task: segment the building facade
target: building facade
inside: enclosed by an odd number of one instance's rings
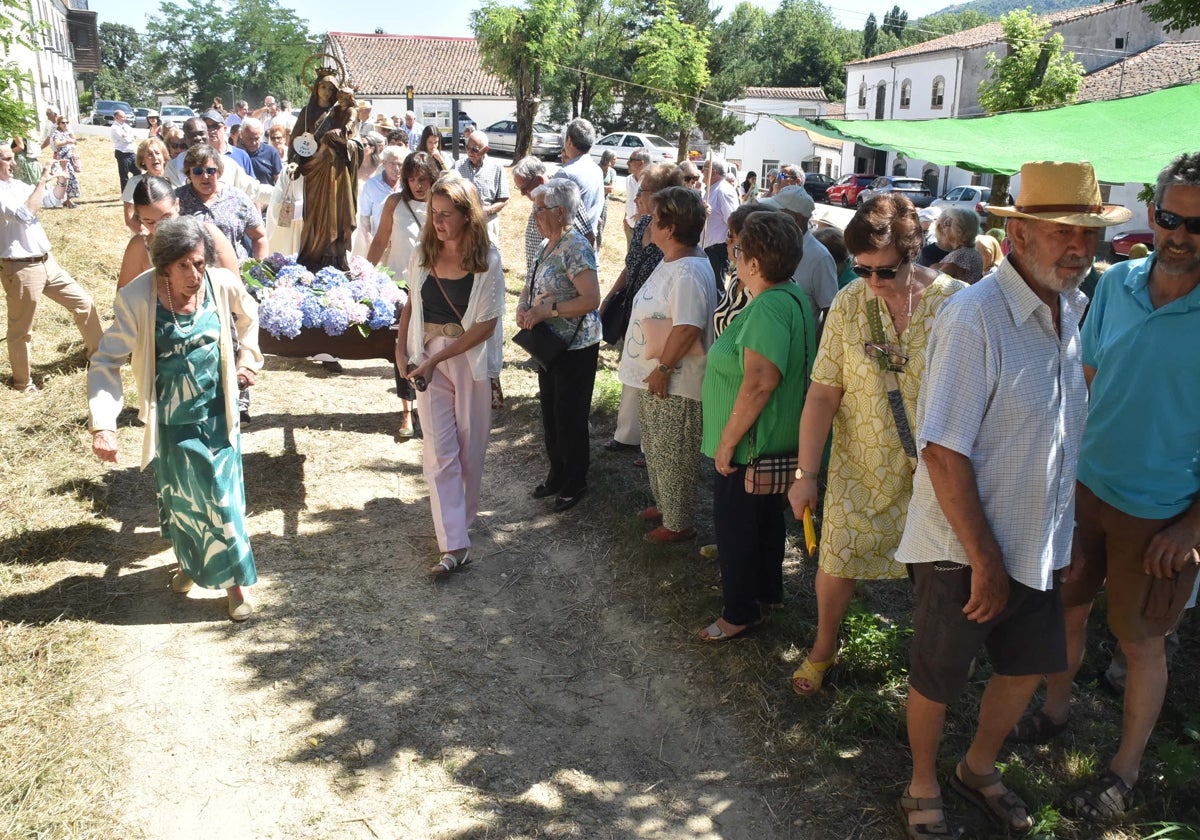
[[[87,0],[31,0],[27,20],[35,29],[31,47],[14,43],[6,58],[30,74],[28,79],[9,92],[12,97],[30,106],[41,119],[46,107],[52,107],[75,123],[80,118],[76,72],[98,72],[100,68],[99,42],[96,12],[88,10]]]
[[[841,103],[832,103],[821,88],[765,87],[751,87],[746,90],[745,98],[725,104],[728,110],[741,116],[750,128],[724,147],[723,153],[727,160],[735,164],[742,175],[751,170],[758,172],[760,178],[786,164],[798,164],[807,172],[820,172],[836,178],[841,174],[843,147],[842,141],[824,137],[814,132],[798,131],[783,127],[773,116],[798,116],[810,119],[841,118]]]

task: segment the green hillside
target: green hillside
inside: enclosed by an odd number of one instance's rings
[[[979,12],[994,18],[1012,10],[1030,7],[1035,13],[1042,14],[1091,5],[1099,5],[1100,3],[1083,0],[971,0],[971,2],[950,5],[932,14],[957,13],[969,10]]]

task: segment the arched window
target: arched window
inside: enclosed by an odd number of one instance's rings
[[[858,108],[865,108],[866,106],[867,86],[864,80],[860,85],[858,99]]]
[[[931,107],[934,109],[940,109],[943,107],[945,88],[945,80],[941,75],[934,79],[932,88]]]
[[[910,107],[911,97],[911,82],[909,79],[905,79],[902,83],[901,87],[900,102],[900,108],[907,109]]]

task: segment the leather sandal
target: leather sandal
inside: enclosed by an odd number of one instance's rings
[[[1052,740],[1068,728],[1069,719],[1059,723],[1050,718],[1044,711],[1039,710],[1022,717],[1014,727],[1007,739],[1013,743],[1028,744],[1043,744]]]
[[[1001,794],[986,795],[979,789],[993,785],[1003,784],[1000,772],[993,767],[992,772],[980,775],[975,773],[968,768],[964,761],[960,761],[950,780],[951,786],[966,799],[978,807],[997,824],[1006,828],[1015,833],[1022,833],[1031,829],[1033,824],[1028,807],[1015,792],[1007,789]]]
[[[432,576],[437,577],[443,577],[466,565],[470,562],[469,550],[462,550],[461,555],[454,552],[446,552],[441,555],[438,563],[431,567],[429,571]]]
[[[904,795],[899,799],[897,806],[907,837],[911,840],[924,840],[928,838],[959,838],[962,834],[962,829],[952,824],[945,817],[942,797],[924,798],[913,798],[906,787]],[[918,811],[943,811],[943,819],[935,822],[919,823],[909,823],[909,814]]]
[[[1133,806],[1133,789],[1118,775],[1110,770],[1095,780],[1084,789],[1071,797],[1071,803],[1076,813],[1092,822],[1104,822],[1123,815]]]
[[[172,574],[169,583],[169,588],[174,592],[180,594],[186,594],[193,588],[194,582],[181,568]]]
[[[822,690],[826,672],[837,663],[837,655],[823,661],[812,661],[806,653],[805,658],[801,666],[794,671],[791,680],[794,691],[801,696],[814,696]],[[799,684],[799,680],[806,680],[809,685],[809,689],[803,689]],[[919,808],[915,810],[924,810],[924,808]]]

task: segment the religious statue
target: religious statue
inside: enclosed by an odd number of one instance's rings
[[[314,273],[329,265],[347,271],[352,236],[357,222],[358,188],[357,172],[363,159],[364,143],[348,129],[354,115],[355,91],[345,84],[344,67],[339,81],[337,68],[322,65],[317,69],[310,98],[297,119],[290,141],[289,162],[295,162],[297,173],[303,176],[304,213],[297,261]],[[337,61],[332,55],[319,54],[308,59],[327,57]]]

